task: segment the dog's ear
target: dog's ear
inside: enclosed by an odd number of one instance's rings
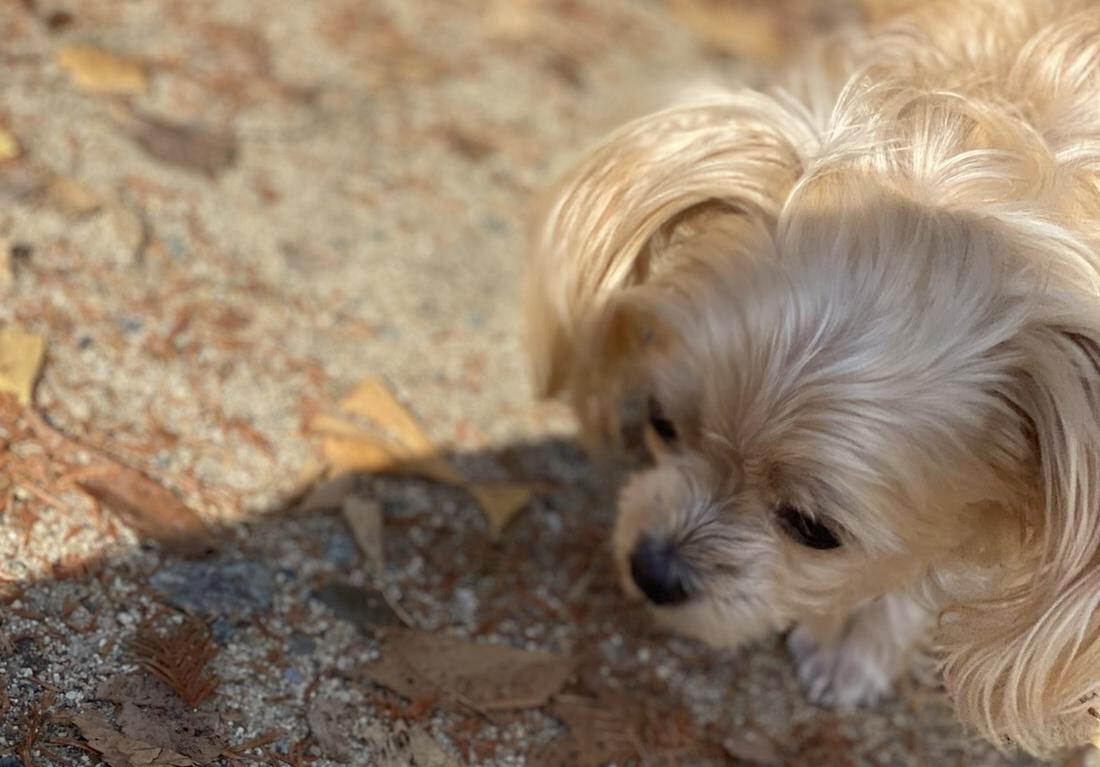
[[[792,106],[754,92],[709,97],[629,123],[594,149],[560,184],[536,234],[526,296],[526,342],[539,395],[569,394],[581,412],[592,410],[590,395],[603,384],[590,366],[598,362],[601,377],[613,374],[638,348],[638,340],[651,332],[639,324],[634,302],[623,297],[631,289],[672,274],[683,266],[679,245],[732,217],[771,225],[802,168],[800,159],[814,140],[809,118]]]
[[[1093,299],[1046,295],[1036,299],[1035,314],[1007,349],[1010,372],[997,396],[1005,405],[1002,438],[1025,456],[1021,491],[1029,500],[1016,519],[1005,522],[1016,527],[1019,552],[994,566],[991,585],[994,597],[961,605],[944,613],[939,634],[945,682],[962,718],[991,739],[1013,744],[1040,756],[1094,739],[1100,731],[1100,546],[1100,325]]]

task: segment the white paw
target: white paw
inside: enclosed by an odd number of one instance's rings
[[[895,664],[883,661],[881,655],[863,643],[850,638],[835,645],[826,647],[820,645],[804,627],[796,627],[788,636],[787,645],[796,665],[798,679],[809,701],[813,704],[841,710],[849,710],[864,706],[872,706],[891,695],[896,671]]]

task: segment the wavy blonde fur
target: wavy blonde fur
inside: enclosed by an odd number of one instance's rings
[[[850,33],[820,44],[780,90],[715,93],[632,122],[600,142],[561,184],[536,236],[527,297],[528,339],[538,391],[570,396],[588,432],[613,432],[622,394],[637,388],[659,397],[679,430],[679,445],[658,451],[657,468],[634,478],[622,500],[615,547],[622,564],[640,537],[676,540],[694,576],[692,604],[658,611],[679,628],[726,645],[797,624],[791,645],[810,693],[835,702],[872,700],[903,670],[920,636],[929,635],[948,691],[962,719],[990,739],[1042,755],[1095,736],[1100,662],[1100,6],[1084,0],[955,0],[932,4],[872,33]],[[843,529],[844,548],[822,553],[792,544],[775,525],[776,504],[792,504]],[[873,646],[870,672],[844,661]]]

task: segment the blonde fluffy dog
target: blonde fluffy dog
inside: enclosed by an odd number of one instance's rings
[[[558,189],[537,238],[529,288],[529,337],[540,391],[568,394],[589,434],[615,434],[622,397],[642,391],[649,398],[654,467],[633,477],[622,493],[614,544],[625,582],[674,628],[726,647],[784,629],[806,693],[813,701],[847,708],[881,699],[920,649],[929,648],[960,718],[994,741],[1041,755],[1090,739],[1097,728],[1100,660],[1100,7],[1070,0],[956,0],[929,6],[880,30],[824,43],[781,91],[711,93],[630,123],[594,148]]]

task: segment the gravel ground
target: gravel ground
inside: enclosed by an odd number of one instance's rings
[[[379,656],[377,625],[394,617],[379,593],[420,629],[576,657],[572,687],[630,713],[640,745],[620,764],[1027,765],[1033,761],[999,754],[960,731],[938,693],[912,684],[881,709],[843,716],[804,705],[778,641],[726,655],[657,633],[639,610],[621,601],[605,554],[616,466],[593,468],[570,441],[572,422],[561,406],[531,401],[516,332],[526,216],[536,194],[584,145],[683,81],[755,81],[800,30],[839,15],[839,3],[728,6],[771,33],[726,35],[682,9],[706,4],[644,0],[140,0],[10,0],[0,6],[0,155],[6,134],[19,145],[0,164],[0,320],[44,337],[49,349],[32,408],[0,421],[7,450],[0,532],[0,764],[162,764],[224,763],[398,765],[584,763],[595,751],[555,757],[570,717],[545,707],[486,715],[462,706],[402,700],[363,679],[359,666]],[[330,411],[360,379],[383,377],[465,473],[535,483],[544,491],[497,540],[466,493],[419,479],[360,475],[347,492],[381,505],[386,527],[384,571],[372,572],[339,512],[293,510],[290,502],[317,472],[318,446],[306,427],[314,414]],[[226,531],[215,553],[191,559],[144,540],[73,487],[73,473],[106,457],[140,469]],[[135,664],[134,638],[194,625],[209,626],[217,690],[190,709]],[[187,763],[94,740],[88,718],[100,713],[103,727],[186,754]],[[82,44],[113,52],[112,64],[73,56]],[[72,437],[62,475],[51,429]]]

